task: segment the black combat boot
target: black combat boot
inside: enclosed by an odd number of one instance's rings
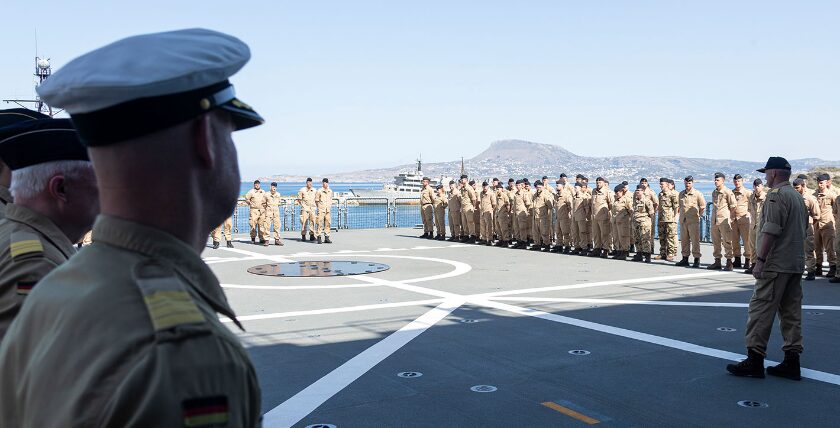
[[[736,364],[731,364],[727,365],[727,371],[736,376],[746,377],[765,378],[764,361],[764,357],[754,351],[750,350],[749,349],[747,359],[746,359]]]
[[[644,262],[647,263],[651,263],[651,253],[644,253]]]
[[[617,255],[619,252],[620,251],[613,249],[615,250],[610,251],[608,254],[608,256],[613,256],[613,257]]]
[[[233,243],[231,241],[227,241],[227,247],[230,248],[234,248]]]
[[[324,243],[327,244],[331,244],[332,242],[329,237],[330,236],[326,236],[324,240]]]
[[[256,239],[255,237],[251,237],[251,240],[252,244],[256,244]]]
[[[420,236],[418,237],[420,238],[427,238],[428,234],[425,232]]]
[[[688,267],[689,265],[689,258],[687,257],[682,257],[682,259],[674,265],[677,266],[683,267]]]
[[[827,273],[826,274],[827,277],[832,278],[836,276],[836,266],[830,266],[830,267]]]
[[[840,283],[840,277],[835,276],[835,277],[830,279],[829,282],[832,283]]]
[[[581,249],[577,247],[576,247],[567,254],[572,255],[578,255],[580,253]]]
[[[723,268],[724,271],[732,271],[734,267],[732,260],[728,259],[727,260],[726,264]]]
[[[269,246],[269,242],[265,240],[262,240],[261,243],[262,246],[267,247]]]
[[[700,259],[698,258],[694,258],[694,261],[692,267],[695,268],[700,268]]]
[[[220,245],[220,242],[218,241],[213,241],[213,245],[212,248],[214,249],[218,249]]]
[[[823,275],[822,268],[821,266],[819,267],[817,267],[815,271],[815,276],[820,277],[824,276]]]
[[[631,244],[630,247],[629,252],[636,252],[635,244]]]
[[[609,257],[608,250],[604,249],[602,249],[601,252],[600,257],[605,259]]]
[[[739,256],[734,258],[734,262],[732,263],[732,267],[735,268],[741,268],[742,266],[741,261],[741,257]]]
[[[622,261],[626,260],[627,256],[627,253],[624,251],[619,250],[613,258],[615,260],[622,260]]]
[[[785,355],[784,359],[780,364],[766,368],[766,373],[773,376],[782,377],[793,380],[800,381],[801,379],[800,364],[800,354],[794,351],[785,351]]]
[[[600,249],[593,249],[595,248],[591,249],[587,255],[589,257],[599,257],[600,255]]]
[[[644,257],[644,253],[640,252],[637,252],[633,257],[631,260],[635,262],[638,262],[643,261]]]
[[[814,272],[807,272],[806,276],[804,280],[807,281],[811,281],[815,280],[815,276]],[[840,282],[840,280],[837,281]],[[830,281],[831,283],[831,280]]]
[[[275,245],[279,246],[283,246],[285,244],[279,240],[281,239],[275,239]]]
[[[715,258],[715,262],[707,267],[708,270],[720,270],[722,267],[720,258]]]
[[[322,244],[322,239],[320,235],[317,238],[317,244]]]
[[[316,241],[315,240],[315,237],[313,233],[310,233],[309,237],[309,241],[312,242]]]
[[[753,272],[754,265],[749,262],[750,261],[745,261],[745,268],[744,273],[747,274],[752,274]]]

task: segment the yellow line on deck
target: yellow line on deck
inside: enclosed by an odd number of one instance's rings
[[[568,408],[560,405],[553,402],[543,402],[542,405],[564,414],[570,417],[574,418],[587,424],[592,425],[598,424],[601,422],[598,420],[590,417]]]

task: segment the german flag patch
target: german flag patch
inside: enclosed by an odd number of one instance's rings
[[[189,399],[182,402],[182,410],[184,418],[184,425],[188,427],[201,427],[227,424],[229,417],[229,413],[228,400],[226,396],[214,396],[210,397],[205,397]]]
[[[28,295],[37,282],[35,281],[18,281],[16,285],[16,290],[18,295]]]

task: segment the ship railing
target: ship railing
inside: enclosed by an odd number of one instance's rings
[[[341,228],[348,229],[385,228],[391,224],[391,214],[389,198],[360,197],[347,197],[343,202]]]
[[[420,204],[420,199],[418,198],[397,197],[393,199],[391,206],[392,215],[390,216],[391,220],[389,227],[417,227],[418,225],[422,227],[422,220]]]

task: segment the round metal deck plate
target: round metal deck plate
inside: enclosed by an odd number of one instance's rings
[[[276,263],[254,266],[247,269],[247,272],[258,275],[288,277],[328,277],[367,274],[372,273],[376,273],[388,270],[390,266],[380,263],[361,261],[302,261],[300,262]]]

